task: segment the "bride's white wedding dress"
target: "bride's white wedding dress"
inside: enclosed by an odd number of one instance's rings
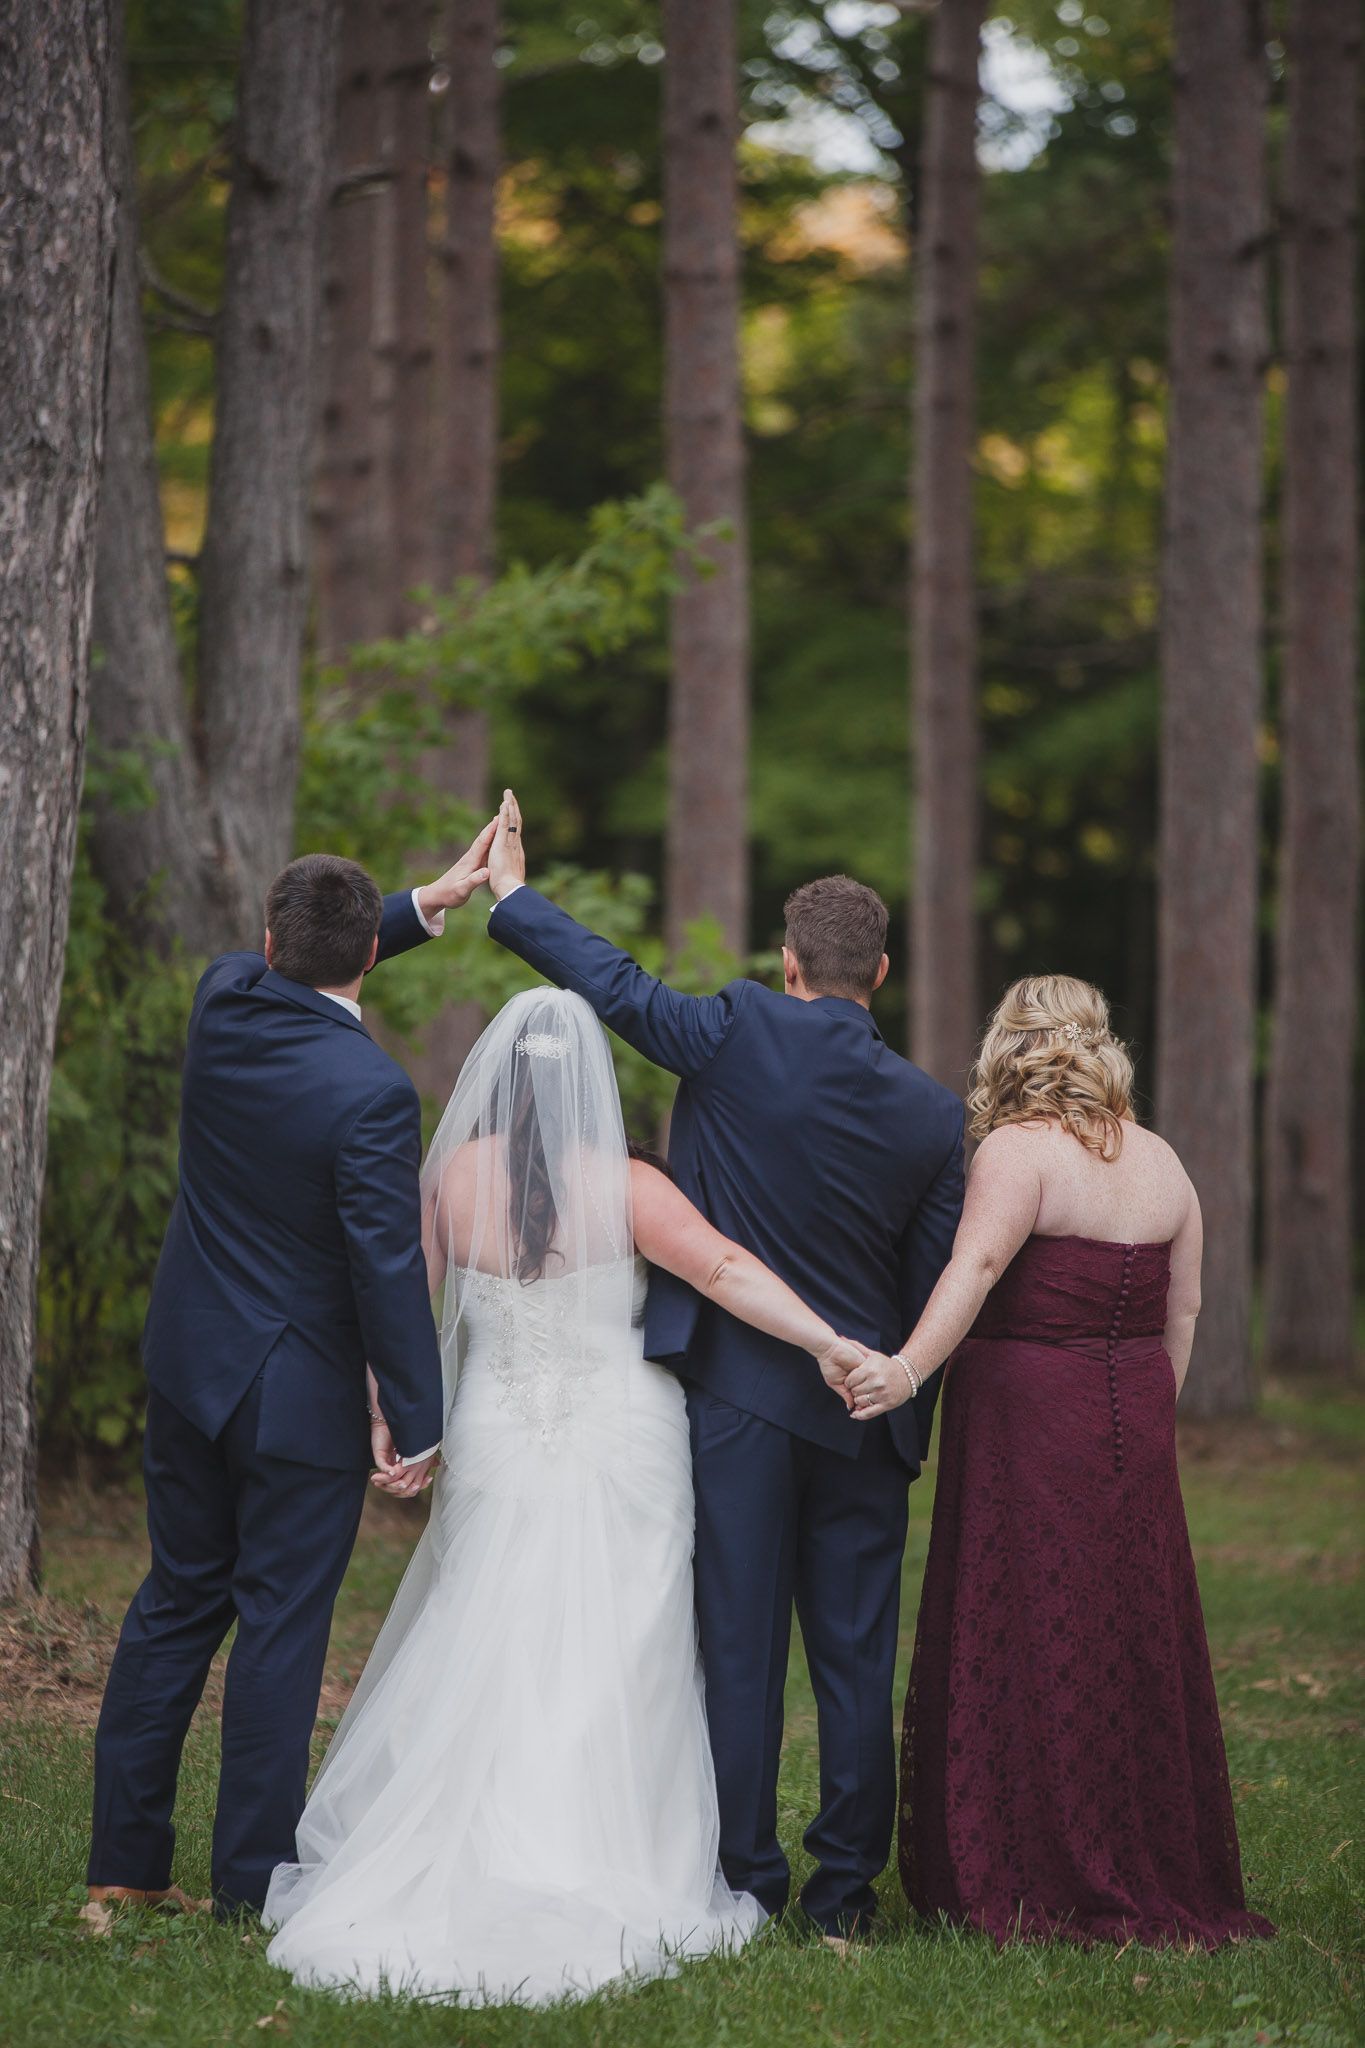
[[[429,1523],[314,1787],[298,1833],[299,1862],[276,1870],[264,1912],[277,1930],[268,1955],[304,1981],[363,1991],[402,1989],[428,1996],[537,2003],[671,1970],[677,1959],[746,1940],[765,1917],[754,1899],[730,1893],[719,1873],[717,1809],[692,1608],[693,1501],[686,1410],[679,1382],[641,1355],[645,1267],[626,1255],[525,1284],[497,1273],[452,1270],[461,1358]]]

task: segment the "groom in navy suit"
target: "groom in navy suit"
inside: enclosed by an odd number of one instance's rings
[[[171,1885],[174,1803],[181,1748],[213,1658],[235,1622],[222,1714],[222,1759],[212,1858],[214,1904],[221,1913],[262,1906],[274,1864],[292,1858],[334,1601],[352,1549],[372,1463],[385,1490],[409,1498],[426,1484],[443,1430],[442,1381],[419,1225],[420,1104],[413,1083],[367,1034],[357,997],[372,966],[440,934],[444,917],[486,879],[492,822],[458,863],[430,887],[384,899],[362,867],[329,855],[308,855],[283,870],[267,895],[265,949],[216,959],[198,983],[188,1030],[181,1117],[179,1186],[155,1280],[142,1346],[149,1387],[144,1455],[151,1570],[130,1606],[110,1672],[96,1736],[93,1835],[88,1874],[92,1900],[188,1903]],[[367,1360],[379,1398],[367,1415]]]
[[[843,1333],[889,1355],[913,1326],[950,1254],[963,1197],[963,1108],[958,1099],[884,1044],[869,1006],[887,971],[885,906],[871,889],[841,875],[806,884],[787,903],[784,995],[742,979],[705,998],[679,994],[525,884],[520,812],[508,791],[490,858],[491,935],[555,983],[581,994],[613,1031],[681,1080],[671,1121],[670,1164],[680,1186],[722,1233],[752,1251]],[[777,1784],[792,1607],[799,1618],[819,1714],[821,1810],[804,1838],[817,1866],[801,1897],[809,1916],[835,1940],[866,1929],[876,1906],[872,1885],[888,1857],[896,1808],[892,1694],[908,1489],[926,1451],[939,1380],[889,1415],[861,1425],[802,1353],[732,1319],[664,1272],[651,1275],[645,1355],[677,1370],[687,1386],[697,1505],[695,1581],[726,1880],[777,1914],[788,1902],[789,1869],[777,1837]]]

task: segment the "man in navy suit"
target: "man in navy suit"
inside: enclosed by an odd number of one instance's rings
[[[681,1080],[671,1122],[670,1165],[681,1187],[719,1230],[756,1254],[842,1332],[892,1359],[949,1257],[963,1198],[963,1109],[958,1099],[884,1044],[869,1006],[887,971],[885,906],[871,889],[840,875],[805,885],[787,903],[784,995],[742,979],[705,998],[677,993],[525,884],[520,812],[508,791],[490,858],[491,935],[555,983],[581,994],[613,1031]],[[804,1839],[818,1866],[801,1894],[808,1915],[834,1940],[866,1929],[876,1906],[872,1885],[888,1857],[896,1808],[892,1692],[908,1490],[927,1448],[938,1381],[889,1415],[861,1424],[803,1354],[734,1320],[664,1273],[651,1276],[645,1351],[686,1381],[697,1502],[696,1594],[720,1806],[721,1860],[727,1881],[778,1914],[788,1902],[789,1869],[777,1837],[777,1783],[792,1606],[799,1617],[819,1713],[821,1810]]]
[[[362,867],[329,855],[308,855],[285,868],[267,895],[265,951],[218,958],[199,980],[189,1024],[182,1099],[179,1186],[156,1275],[142,1346],[149,1391],[144,1454],[151,1570],[129,1608],[108,1680],[96,1738],[90,1898],[187,1903],[171,1885],[174,1803],[181,1748],[214,1656],[235,1622],[222,1713],[222,1761],[211,1863],[215,1907],[222,1913],[262,1906],[273,1866],[293,1856],[333,1605],[354,1543],[371,1463],[386,1491],[409,1498],[427,1483],[443,1431],[442,1380],[419,1224],[420,1106],[413,1083],[367,1034],[357,997],[371,966],[425,942],[486,878],[492,822],[460,861],[430,887],[384,899]],[[379,1397],[367,1414],[367,1360]]]

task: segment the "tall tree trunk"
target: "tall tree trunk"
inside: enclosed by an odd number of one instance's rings
[[[432,347],[431,264],[428,184],[433,148],[431,0],[386,0],[388,44],[385,74],[385,161],[389,172],[381,344],[386,364],[385,397],[390,409],[382,450],[387,467],[386,497],[391,531],[388,632],[404,632],[414,623],[409,593],[434,575],[431,523],[431,393]]]
[[[100,657],[91,702],[91,736],[105,752],[139,751],[145,761],[153,802],[133,812],[102,804],[95,813],[92,853],[113,914],[149,938],[181,937],[194,951],[228,943],[232,935],[212,821],[194,746],[169,597],[139,275],[139,224],[122,33],[123,0],[114,0],[110,98],[111,145],[118,163],[118,246],[109,349],[108,404],[98,525],[93,630]]]
[[[441,250],[437,366],[440,385],[437,422],[439,481],[432,510],[436,556],[443,584],[463,577],[488,578],[493,564],[497,468],[499,308],[496,202],[500,163],[500,91],[496,57],[500,35],[499,0],[449,0],[446,15],[448,149],[445,232]]]
[[[336,0],[247,0],[233,147],[233,181],[228,205],[223,307],[218,324],[218,390],[207,524],[201,563],[199,670],[208,770],[216,801],[238,929],[257,937],[265,888],[290,853],[300,716],[300,663],[308,593],[306,533],[309,457],[317,405],[322,234],[330,178]]]
[[[735,0],[663,0],[665,422],[668,478],[684,507],[689,527],[723,521],[729,536],[707,544],[715,569],[709,578],[691,577],[673,603],[665,892],[668,945],[676,950],[693,918],[713,916],[732,949],[744,950],[748,936],[749,600],[739,335],[741,277],[737,225],[738,54]]]
[[[979,55],[983,0],[951,0],[933,17],[929,54],[926,123],[915,259],[916,299],[913,428],[911,621],[914,860],[911,923],[911,1031],[913,1058],[953,1089],[962,1089],[979,1025],[976,968],[975,882],[978,840],[976,630],[973,582],[973,504],[974,358],[979,180],[976,153]]]
[[[116,244],[114,170],[109,121],[110,28],[108,0],[0,0],[0,181],[6,200],[0,215],[0,674],[0,928],[5,934],[5,972],[0,978],[0,1597],[11,1597],[36,1579],[38,1549],[33,1343],[39,1219],[53,1046],[64,959],[87,716],[87,673],[111,290]]]
[[[1204,1306],[1185,1406],[1202,1415],[1245,1413],[1254,1401],[1251,1347],[1254,1032],[1256,1008],[1257,725],[1260,696],[1262,393],[1265,364],[1265,187],[1266,61],[1259,0],[1175,0],[1174,223],[1162,633],[1163,715],[1160,780],[1157,1105],[1161,1129],[1180,1154],[1198,1190],[1205,1218]]]
[[[323,659],[340,660],[350,646],[381,636],[388,628],[389,536],[383,457],[378,438],[380,407],[375,347],[387,211],[382,162],[382,95],[389,36],[375,0],[342,0],[332,190],[328,225],[324,298],[324,381],[317,483],[313,499],[318,653]]]
[[[436,471],[429,503],[432,534],[431,581],[443,589],[464,578],[487,581],[494,565],[499,405],[499,294],[496,206],[501,155],[499,75],[495,61],[500,37],[500,0],[447,0],[444,45],[448,70],[445,229],[439,254],[433,416]],[[487,801],[490,758],[489,721],[482,709],[461,709],[449,715],[446,744],[429,762],[428,771],[438,788],[481,809]],[[416,1069],[419,1086],[433,1094],[447,1093],[484,1020],[475,1006],[455,1003],[434,1019]]]
[[[1346,1375],[1353,1362],[1351,1108],[1356,1025],[1358,884],[1360,859],[1359,732],[1355,693],[1358,625],[1356,286],[1361,18],[1354,0],[1294,0],[1289,29],[1289,123],[1286,154],[1284,303],[1287,391],[1284,487],[1282,744],[1283,800],[1273,1033],[1266,1136],[1266,1355],[1276,1370]]]

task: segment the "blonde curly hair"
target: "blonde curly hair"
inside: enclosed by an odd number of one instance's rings
[[[1112,1035],[1107,1000],[1098,988],[1070,976],[1045,975],[1022,978],[1009,988],[991,1017],[973,1068],[967,1102],[973,1136],[982,1138],[999,1125],[1047,1120],[1056,1122],[1103,1159],[1117,1159],[1122,1147],[1124,1122],[1132,1121],[1133,1064],[1125,1046]]]

